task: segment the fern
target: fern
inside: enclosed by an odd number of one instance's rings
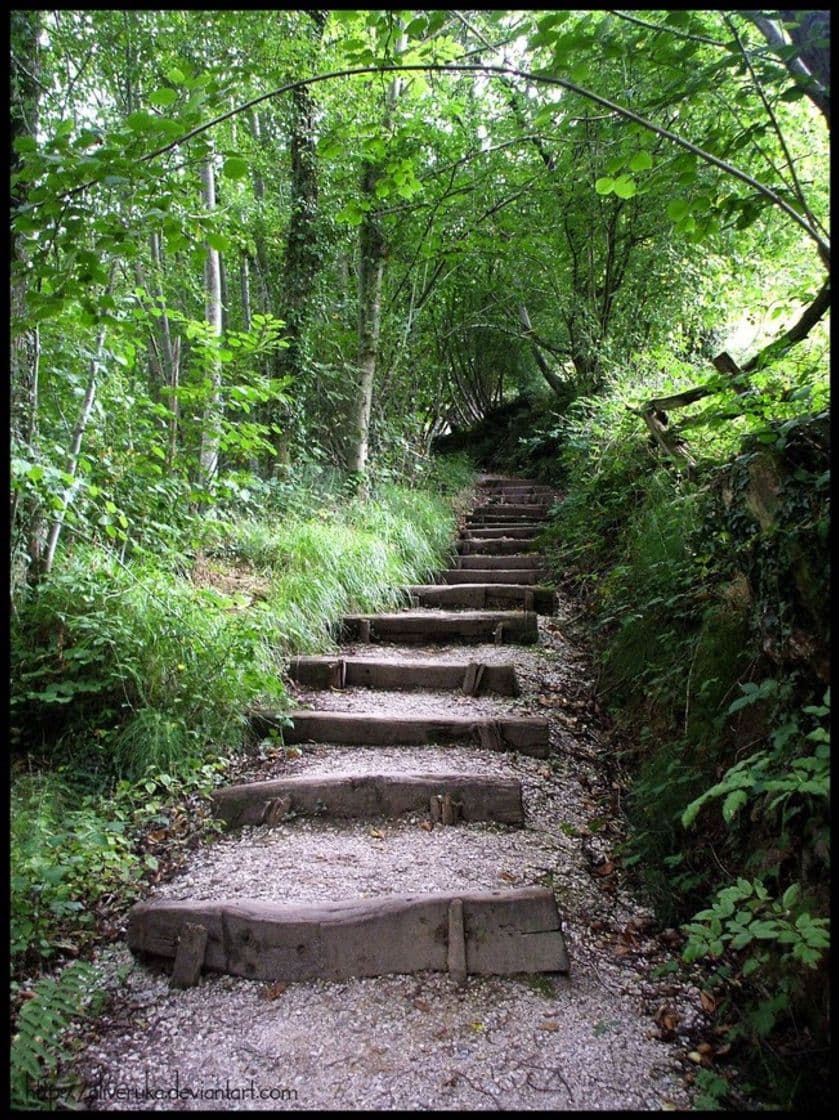
[[[65,1035],[72,1022],[81,1015],[92,1002],[98,1003],[104,994],[98,986],[99,974],[96,968],[85,962],[73,962],[59,976],[42,978],[34,987],[31,995],[21,1007],[11,1045],[11,1103],[13,1108],[31,1110],[54,1110],[56,1092],[55,1077],[64,1052],[63,1044]]]

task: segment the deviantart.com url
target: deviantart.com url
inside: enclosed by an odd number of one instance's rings
[[[85,1089],[84,1098],[87,1102],[119,1101],[124,1102],[174,1101],[228,1101],[232,1102],[267,1101],[278,1103],[295,1103],[298,1098],[297,1090],[277,1086],[261,1087],[252,1079],[246,1083],[233,1083],[228,1079],[221,1085],[195,1087],[181,1084],[179,1075],[176,1070],[173,1083],[160,1085],[151,1082],[147,1070],[144,1083],[128,1085],[101,1077]]]

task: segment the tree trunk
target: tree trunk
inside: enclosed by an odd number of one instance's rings
[[[370,418],[381,322],[381,294],[384,266],[385,246],[377,215],[371,210],[366,213],[360,227],[359,312],[358,336],[359,340],[359,377],[351,424],[350,442],[347,458],[347,470],[360,474],[365,471],[368,458]],[[362,191],[371,200],[375,198],[376,167],[367,163],[363,172]]]
[[[11,232],[10,314],[10,424],[12,448],[23,456],[35,455],[38,425],[39,334],[37,326],[29,326],[26,317],[26,293],[30,282],[26,269],[25,239]],[[15,139],[36,136],[38,119],[39,53],[38,42],[42,13],[35,10],[17,10],[10,13],[10,44],[15,65],[10,76],[10,170],[14,173],[20,172],[22,161],[14,148]],[[25,499],[18,490],[11,504],[10,519],[13,552],[19,555],[24,553],[30,558],[25,574],[19,574],[23,584],[36,576],[43,548],[45,528],[37,498]],[[20,180],[14,185],[11,200],[12,211],[25,203],[29,185]],[[13,572],[13,589],[18,577]]]
[[[202,430],[199,460],[199,483],[209,489],[217,472],[221,430],[222,410],[221,384],[222,380],[222,365],[217,356],[208,357],[209,367],[207,371],[210,381],[210,395],[205,408]],[[220,263],[219,252],[208,244],[205,266],[205,316],[214,337],[220,338],[222,334],[222,308]],[[215,178],[212,154],[203,161],[201,170],[202,184],[202,196],[205,208],[209,213],[215,209]]]
[[[540,371],[548,384],[557,396],[563,397],[565,393],[565,386],[563,381],[556,376],[545,358],[535,337],[527,309],[524,304],[520,304],[518,308],[519,319],[523,330],[530,343],[532,352]]]
[[[346,463],[348,471],[361,475],[366,471],[369,449],[370,421],[381,325],[381,297],[386,247],[376,208],[377,200],[375,188],[379,173],[378,166],[365,161],[362,174],[361,187],[362,193],[370,204],[359,227],[360,266],[359,271],[359,313],[358,328],[359,350],[359,370],[355,401],[350,420],[350,434]],[[398,78],[389,83],[386,102],[385,126],[390,124],[402,84]],[[400,34],[396,50],[404,49],[407,39]]]

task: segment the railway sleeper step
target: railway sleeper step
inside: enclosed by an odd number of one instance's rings
[[[295,658],[290,662],[288,673],[291,678],[301,684],[316,688],[344,689],[350,687],[366,687],[393,690],[421,689],[438,690],[460,689],[468,695],[479,695],[485,692],[494,692],[504,695],[517,696],[519,689],[514,666],[510,664],[489,665],[472,661],[465,663],[395,659],[380,660],[348,657],[312,656]]]
[[[454,983],[461,986],[469,975],[509,975],[538,972],[569,972],[569,962],[554,894],[546,887],[530,887],[505,890],[394,895],[317,904],[281,903],[235,899],[211,901],[158,901],[137,903],[129,914],[127,940],[134,955],[173,959],[172,986],[187,987],[197,983],[203,969],[264,981],[307,981],[315,978],[337,980],[430,970],[449,973]]]
[[[502,717],[495,719],[485,717],[420,715],[406,716],[374,715],[363,713],[308,710],[296,710],[285,714],[266,709],[257,709],[251,713],[251,724],[256,734],[264,734],[273,729],[281,729],[285,744],[307,743],[377,746],[400,746],[429,745],[447,742],[467,741],[493,751],[516,751],[538,758],[547,758],[550,749],[548,720],[540,717]]]
[[[456,642],[530,644],[538,641],[538,627],[537,614],[533,611],[420,611],[349,615],[342,618],[341,629],[345,641],[384,642],[411,644],[431,642]]]
[[[479,525],[463,528],[460,535],[463,539],[486,538],[533,539],[543,531],[543,527],[537,525],[533,526],[521,525],[516,524],[508,526],[491,526]]]
[[[547,516],[547,506],[543,503],[503,503],[493,502],[474,507],[470,516],[493,515],[497,514],[506,515],[516,515],[535,520],[544,520]]]
[[[457,540],[455,546],[458,552],[465,555],[474,554],[502,555],[519,554],[537,551],[535,540],[514,540],[479,537],[466,540],[462,539]]]
[[[488,583],[536,585],[549,576],[547,570],[531,569],[488,568],[484,569],[476,568],[445,569],[435,574],[443,583],[452,584]]]
[[[415,605],[429,607],[460,607],[474,609],[517,607],[543,614],[552,614],[556,608],[556,594],[552,588],[543,586],[493,582],[483,583],[477,581],[473,583],[454,585],[415,585],[405,588]]]
[[[304,776],[236,785],[213,792],[214,815],[231,828],[247,825],[275,825],[298,815],[313,815],[343,818],[400,817],[409,813],[418,814],[437,823],[452,825],[458,822],[486,821],[521,826],[524,820],[520,782],[516,779],[457,775],[393,774],[333,774],[325,776]]]
[[[489,555],[485,554],[456,554],[453,558],[453,564],[456,570],[481,569],[492,569],[532,571],[545,571],[543,557],[536,553],[502,555],[498,554]]]

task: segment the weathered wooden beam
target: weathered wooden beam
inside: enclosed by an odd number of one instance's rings
[[[520,584],[513,582],[506,584],[495,582],[482,583],[477,582],[452,585],[417,585],[406,588],[416,605],[428,607],[464,607],[474,609],[488,609],[512,606],[543,614],[552,614],[556,608],[556,593],[552,588]]]
[[[350,641],[358,638],[360,622],[367,621],[370,628],[370,640],[409,644],[431,642],[477,642],[492,641],[495,628],[500,621],[505,623],[505,641],[516,644],[529,644],[538,641],[538,625],[536,612],[503,611],[438,611],[404,612],[361,616],[348,614],[342,621],[342,633],[345,639]]]
[[[528,887],[500,891],[402,895],[319,904],[285,904],[235,899],[210,902],[158,901],[135,904],[129,915],[127,937],[132,953],[174,958],[185,923],[203,926],[208,933],[203,967],[253,979],[299,981],[409,973],[423,970],[450,971],[450,905],[453,900],[462,900],[465,961],[456,954],[453,962],[472,975],[506,975],[539,971],[568,972],[569,964],[554,895],[548,888]]]
[[[541,526],[532,526],[511,525],[507,527],[485,527],[481,525],[474,528],[467,528],[461,531],[461,537],[467,539],[482,538],[532,539],[539,535],[543,530]]]
[[[288,675],[298,683],[317,688],[340,687],[333,684],[335,663],[340,662],[344,669],[343,687],[366,687],[393,690],[423,689],[444,690],[461,688],[467,666],[463,663],[396,659],[373,660],[358,658],[332,658],[328,656],[295,657],[289,664]],[[518,695],[518,685],[514,666],[510,664],[485,666],[480,688],[485,692],[495,692],[505,695]]]
[[[339,818],[398,817],[410,813],[426,813],[430,799],[447,795],[462,806],[461,814],[464,821],[489,821],[512,825],[523,824],[521,786],[517,779],[462,775],[408,774],[343,774],[293,777],[232,786],[213,791],[213,814],[231,828],[252,825],[277,823],[290,813],[303,816],[320,815]],[[279,803],[286,810],[277,821],[266,820],[266,808]]]
[[[437,573],[437,577],[444,583],[453,585],[475,583],[491,583],[529,585],[537,584],[548,576],[548,571],[534,568],[498,569],[460,568],[462,569],[447,569]]]
[[[516,555],[531,552],[537,552],[537,546],[533,540],[511,540],[480,537],[468,540],[460,539],[456,542],[456,551],[464,555],[476,554],[491,555]]]
[[[252,722],[257,733],[263,733],[269,728],[281,728],[284,740],[288,744],[304,742],[395,746],[426,745],[442,742],[470,740],[479,737],[482,724],[494,722],[499,730],[500,740],[495,750],[517,750],[535,757],[546,757],[549,751],[548,721],[540,717],[502,717],[495,721],[477,720],[470,716],[399,716],[326,711],[294,711],[287,713],[273,713],[269,709],[253,712]],[[293,720],[293,727],[283,726],[286,718]]]
[[[544,571],[544,560],[539,553],[499,555],[484,554],[458,555],[458,570],[487,569],[525,570]]]

